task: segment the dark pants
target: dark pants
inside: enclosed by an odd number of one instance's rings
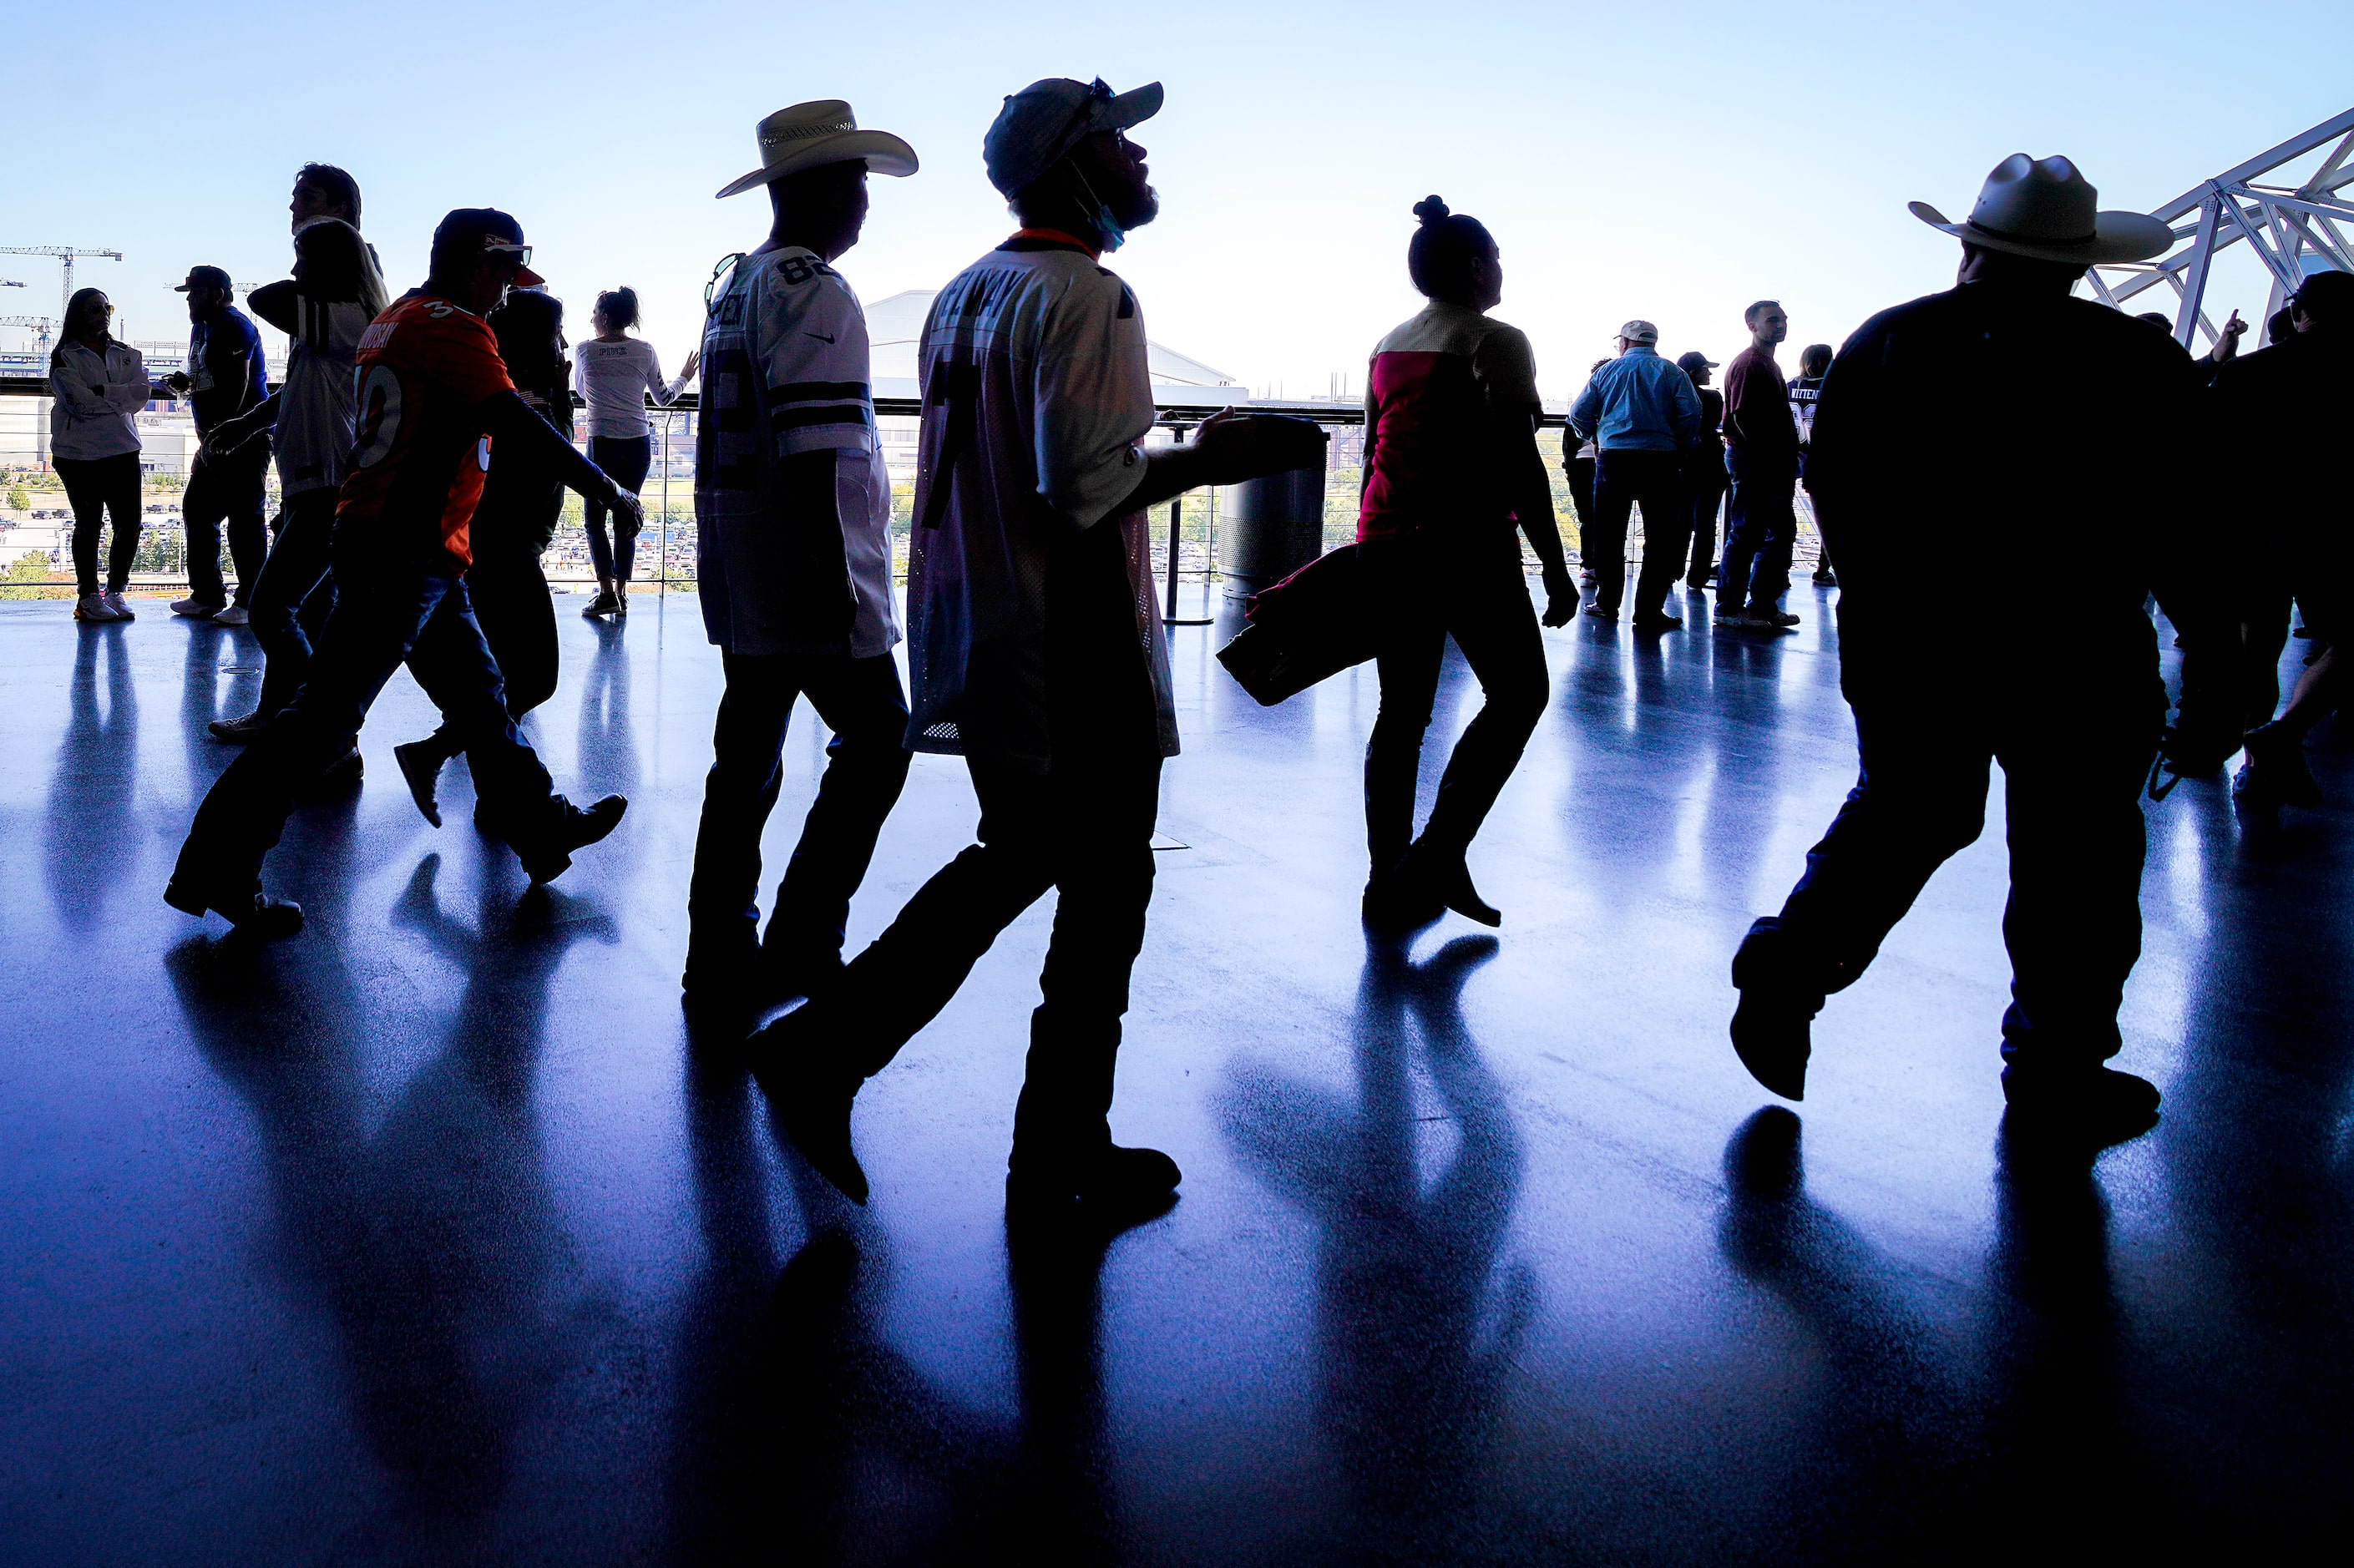
[[[232,895],[257,883],[261,861],[281,834],[294,791],[348,747],[380,690],[404,662],[441,712],[461,729],[481,799],[511,844],[557,826],[548,775],[507,715],[500,675],[471,609],[464,581],[448,559],[423,562],[339,539],[334,556],[337,603],[313,652],[307,679],[292,704],[237,758],[207,794],[180,853],[175,879]]]
[[[223,457],[200,457],[183,497],[191,599],[217,609],[231,603],[220,570],[221,526],[226,522],[228,549],[239,582],[234,603],[248,605],[270,548],[265,524],[265,481],[270,456],[268,442],[257,440],[235,453]]]
[[[1712,568],[1717,566],[1718,516],[1727,493],[1728,483],[1723,451],[1704,446],[1694,458],[1695,467],[1691,481],[1691,535],[1686,582],[1692,587],[1703,586]]]
[[[2139,800],[2165,716],[2165,694],[2155,678],[2111,678],[2094,693],[2073,684],[2055,697],[2049,683],[2025,676],[1940,695],[1920,691],[1856,702],[1860,779],[1808,862],[1779,917],[1758,921],[1753,939],[1772,949],[1771,969],[1804,991],[1837,991],[1859,977],[1935,871],[1982,832],[1991,761],[2004,768],[2011,878],[2003,931],[2014,969],[2013,1000],[2003,1019],[2005,1060],[2037,1071],[2094,1067],[2121,1048],[2116,1019],[2124,984],[2140,952],[2139,883],[2147,845]]]
[[[137,452],[91,460],[56,459],[54,465],[63,483],[75,518],[71,546],[80,595],[99,593],[98,557],[103,512],[111,512],[114,526],[105,580],[106,590],[118,592],[126,586],[142,535],[141,474]]]
[[[1595,521],[1585,559],[1596,573],[1596,609],[1615,614],[1621,606],[1626,577],[1626,544],[1632,507],[1642,506],[1646,543],[1633,608],[1637,618],[1658,615],[1684,567],[1691,506],[1682,455],[1673,452],[1606,449],[1598,456],[1595,493]]]
[[[335,588],[329,570],[338,492],[330,487],[299,493],[288,499],[277,534],[249,600],[249,624],[266,657],[258,713],[273,715],[292,702],[307,677],[312,659],[313,640],[334,608]]]
[[[1432,850],[1451,857],[1467,849],[1514,768],[1543,711],[1550,686],[1542,640],[1513,539],[1506,533],[1484,550],[1414,535],[1363,546],[1363,560],[1374,576],[1380,602],[1394,607],[1395,632],[1377,658],[1381,702],[1366,753],[1363,788],[1370,863],[1376,874],[1392,869],[1411,845],[1421,747],[1433,710],[1446,641],[1450,634],[1482,687],[1484,705],[1459,738],[1447,766],[1424,837]]]
[[[1743,604],[1749,609],[1772,609],[1787,588],[1796,526],[1795,506],[1796,455],[1761,457],[1730,447],[1726,461],[1732,484],[1727,507],[1727,538],[1717,587],[1723,602]]]
[[[504,703],[510,717],[518,721],[554,694],[559,677],[559,657],[553,599],[537,556],[502,545],[482,546],[464,577],[469,599],[485,643],[501,675]],[[447,715],[436,734],[450,756],[466,748],[456,718]]]
[[[883,824],[902,791],[911,759],[903,744],[909,715],[896,664],[889,653],[866,658],[722,653],[726,685],[718,711],[690,886],[689,989],[715,977],[724,984],[747,969],[762,948],[758,902],[761,833],[780,790],[781,753],[793,705],[802,694],[833,734],[819,789],[777,894],[764,950],[771,960],[785,967],[828,960],[843,948],[851,898],[864,879]]]
[[[1593,458],[1578,458],[1573,455],[1564,463],[1568,485],[1578,527],[1578,547],[1582,565],[1590,569],[1593,564],[1593,556],[1586,545],[1587,531],[1595,515],[1595,489],[1596,460]],[[1565,433],[1565,440],[1575,440]]]
[[[612,537],[608,536],[608,507],[599,499],[591,497],[584,501],[585,525],[593,568],[599,576],[628,582],[631,576],[636,534],[624,532],[619,518],[614,519]],[[651,435],[638,438],[593,437],[590,445],[590,460],[619,486],[635,495],[642,490],[651,465],[654,440]]]

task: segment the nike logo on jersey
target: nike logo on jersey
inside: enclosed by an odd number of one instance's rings
[[[820,334],[810,331],[804,334],[831,344],[836,342],[835,336],[829,334]]]

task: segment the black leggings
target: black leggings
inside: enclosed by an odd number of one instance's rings
[[[584,502],[585,524],[593,567],[599,576],[627,582],[631,577],[635,544],[635,532],[625,533],[616,518],[610,541],[608,534],[608,507],[599,500],[591,496]],[[653,437],[624,438],[592,437],[590,460],[619,486],[635,495],[642,490],[651,466]]]
[[[1365,758],[1364,793],[1369,852],[1377,874],[1394,867],[1411,844],[1420,750],[1433,712],[1446,641],[1450,634],[1482,687],[1485,704],[1456,744],[1423,836],[1432,848],[1452,857],[1467,848],[1515,768],[1548,700],[1549,680],[1538,624],[1512,535],[1499,530],[1493,537],[1461,543],[1419,535],[1372,542],[1363,557],[1380,583],[1377,602],[1405,607],[1377,660],[1381,702]]]
[[[111,510],[114,526],[105,586],[108,592],[120,592],[126,585],[138,548],[142,531],[140,454],[132,452],[94,460],[55,459],[54,465],[63,483],[75,517],[71,546],[80,595],[88,596],[100,592],[97,566],[103,510]]]

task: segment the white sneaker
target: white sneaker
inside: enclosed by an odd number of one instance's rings
[[[249,618],[248,609],[233,604],[214,612],[211,618],[216,624],[233,626],[242,626],[249,623]]]
[[[108,590],[103,596],[107,607],[113,611],[117,619],[133,621],[137,618],[120,590]]]
[[[128,618],[115,612],[108,604],[105,596],[94,593],[80,596],[74,614],[78,620],[99,622],[111,621]]]
[[[210,619],[215,613],[215,608],[192,598],[188,598],[172,602],[169,608],[173,614],[197,620]]]

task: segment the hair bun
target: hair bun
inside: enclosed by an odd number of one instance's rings
[[[1434,194],[1415,205],[1413,211],[1425,226],[1434,225],[1450,216],[1450,211],[1446,202],[1439,196]]]

